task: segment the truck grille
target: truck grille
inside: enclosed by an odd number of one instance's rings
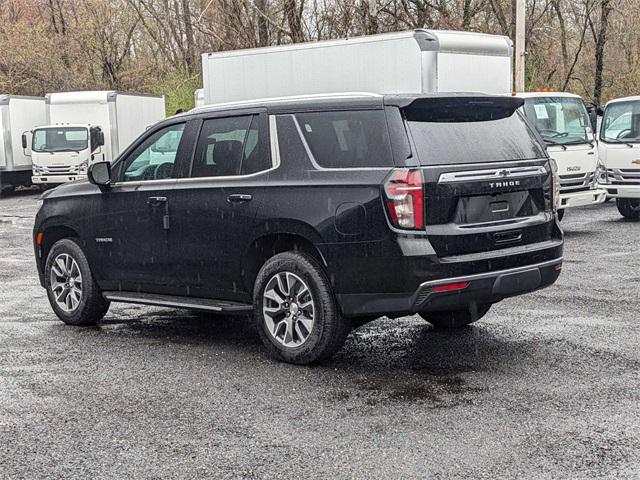
[[[560,193],[571,193],[590,190],[595,178],[595,172],[587,172],[587,173],[560,175]]]
[[[78,166],[40,166],[39,169],[41,174],[46,175],[58,175],[69,174],[78,172]]]
[[[616,185],[640,185],[640,169],[609,169],[607,170],[609,178],[611,184]]]

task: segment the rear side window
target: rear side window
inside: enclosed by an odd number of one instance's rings
[[[195,153],[191,177],[214,177],[244,175],[265,170],[271,167],[269,158],[260,146],[260,139],[259,118],[255,115],[207,119],[203,123]]]
[[[416,102],[403,110],[410,131],[416,147],[421,165],[462,164],[494,162],[543,158],[545,154],[523,117],[509,106],[489,101],[432,101]]]
[[[345,168],[384,167],[393,165],[384,110],[370,110],[368,111],[343,111],[299,113],[296,117],[302,133],[312,153],[316,163],[323,168]]]

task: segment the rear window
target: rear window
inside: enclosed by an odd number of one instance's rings
[[[482,163],[543,158],[545,154],[541,146],[536,140],[522,116],[513,110],[513,106],[499,102],[483,101],[432,101],[426,102],[416,102],[403,110],[410,131],[417,149],[419,159],[422,165]]]
[[[372,110],[368,111],[343,111],[300,113],[295,115],[303,135],[313,155],[315,161],[320,167],[330,168],[384,167],[393,165],[384,110]]]

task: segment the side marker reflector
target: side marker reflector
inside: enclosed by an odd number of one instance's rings
[[[562,264],[558,264],[554,266],[554,268],[556,271],[560,271],[562,268]]]
[[[442,292],[449,292],[453,291],[462,290],[468,287],[469,282],[459,282],[457,283],[447,284],[443,285],[439,285],[432,288],[431,291],[435,293]]]
[[[42,232],[38,232],[36,236],[36,244],[40,246],[42,243],[43,238],[43,234]]]

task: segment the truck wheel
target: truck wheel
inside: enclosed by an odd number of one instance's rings
[[[258,332],[262,341],[271,355],[278,359],[289,363],[305,365],[331,357],[343,344],[350,330],[350,321],[343,317],[338,307],[329,281],[324,271],[315,259],[308,255],[297,252],[284,252],[271,257],[262,267],[257,276],[254,286],[254,315]]]
[[[620,199],[619,197],[616,201],[617,207],[621,215],[628,219],[636,220],[640,219],[640,200],[636,199]]]
[[[558,221],[562,221],[564,217],[565,213],[565,210],[563,209],[559,210],[558,209],[557,215],[558,213]]]
[[[437,329],[455,329],[463,327],[472,323],[480,319],[489,311],[491,304],[486,304],[482,305],[472,306],[467,310],[462,310],[439,312],[430,312],[418,313],[422,318],[433,325]]]
[[[109,303],[104,299],[100,290],[93,277],[86,258],[79,245],[71,239],[62,239],[55,243],[48,254],[45,266],[45,286],[50,303],[58,318],[67,324],[79,326],[84,325],[94,325],[102,319],[109,307]]]

